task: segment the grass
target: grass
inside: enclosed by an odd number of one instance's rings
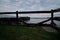
[[[59,40],[60,38],[59,37],[60,35],[58,33],[48,32],[47,32],[41,28],[32,27],[34,28],[30,27],[24,26],[18,26],[6,25],[0,25],[0,40]]]

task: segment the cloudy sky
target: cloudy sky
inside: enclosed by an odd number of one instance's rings
[[[9,11],[18,11],[16,10],[21,11],[29,11],[34,10],[32,11],[37,10],[49,10],[53,9],[60,8],[60,0],[0,0],[0,12]],[[36,17],[36,14],[35,15]],[[38,16],[38,15],[37,14],[37,16]]]
[[[17,11],[15,10],[23,11],[36,10],[48,10],[58,8],[60,7],[60,0],[0,0],[0,12],[3,11]]]

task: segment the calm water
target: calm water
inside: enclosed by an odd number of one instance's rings
[[[39,18],[37,19],[29,19],[31,20],[26,23],[39,23],[39,22],[49,19],[46,17],[51,17],[51,14],[19,14],[19,17],[23,17],[27,16],[33,18],[31,17],[36,18],[34,17]],[[17,16],[14,14],[8,14],[4,15],[0,15],[0,18],[8,17],[12,17],[10,18],[15,17]],[[56,13],[55,12],[54,17],[60,17],[60,12]],[[60,27],[60,21],[55,21],[54,19],[54,21],[57,25],[57,27]],[[51,21],[47,21],[49,22],[47,22],[45,23],[50,24]],[[42,19],[39,19],[40,18],[42,17]],[[46,18],[46,19],[45,20],[45,18]]]
[[[29,19],[31,20],[26,23],[38,23],[42,21],[46,20],[48,19]],[[60,21],[55,21],[54,19],[54,21],[57,25],[57,27],[60,27]],[[50,24],[51,22],[52,21],[48,21],[47,23],[46,21],[46,24]],[[44,22],[44,24],[45,24],[45,23]]]

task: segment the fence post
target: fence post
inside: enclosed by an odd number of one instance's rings
[[[18,26],[18,11],[16,11],[16,23]]]
[[[54,26],[53,17],[53,13],[54,13],[52,8],[51,10],[51,25]]]

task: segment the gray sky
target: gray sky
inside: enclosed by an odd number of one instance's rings
[[[0,11],[17,11],[15,10],[23,11],[36,10],[48,10],[58,8],[60,7],[60,0],[0,0]]]
[[[9,11],[18,11],[16,10],[21,11],[29,11],[34,10],[32,11],[37,10],[49,10],[53,9],[60,8],[60,0],[0,0],[0,12]],[[35,14],[34,16],[38,16],[40,15]],[[29,16],[33,16],[34,15],[27,15]],[[6,16],[6,15],[5,14],[5,16]],[[43,16],[44,16],[44,15],[43,14]]]

